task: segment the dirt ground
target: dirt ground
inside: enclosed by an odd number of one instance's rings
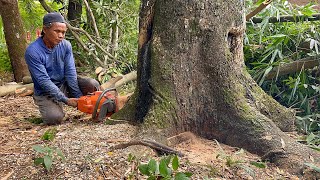
[[[131,179],[145,179],[148,177],[140,175],[137,169],[137,163],[147,163],[150,158],[159,159],[160,157],[149,147],[138,145],[112,151],[109,151],[110,147],[128,141],[135,139],[138,128],[127,123],[118,123],[112,125],[106,122],[94,123],[87,116],[76,110],[65,107],[66,111],[66,118],[63,124],[55,126],[47,126],[30,122],[37,119],[41,116],[33,102],[32,97],[20,97],[9,96],[0,98],[0,179],[98,179]],[[259,168],[250,164],[250,162],[259,162],[260,158],[255,155],[239,149],[221,144],[215,141],[211,141],[192,136],[187,140],[172,147],[185,155],[180,158],[180,166],[178,171],[183,172],[188,171],[193,173],[191,179],[203,179],[207,178],[214,179],[299,179],[298,177],[291,175],[267,162],[267,168]],[[38,144],[61,149],[66,159],[62,161],[58,159],[53,161],[52,169],[48,172],[41,166],[34,165],[34,159],[38,157],[44,157],[32,150],[32,146]],[[56,127],[57,132],[53,141],[46,141],[41,139],[41,136],[48,130]],[[137,158],[133,161],[128,160],[129,156]]]

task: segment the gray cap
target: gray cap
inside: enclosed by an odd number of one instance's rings
[[[64,18],[60,13],[56,12],[54,12],[46,14],[43,18],[43,25],[48,25],[48,24],[56,22],[65,23],[65,19]]]

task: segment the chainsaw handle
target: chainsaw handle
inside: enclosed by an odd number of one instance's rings
[[[95,105],[92,115],[92,119],[95,119],[96,118],[97,110],[99,106],[100,102],[104,95],[106,93],[110,91],[113,91],[117,89],[115,88],[107,88],[109,89],[105,89],[99,96]]]

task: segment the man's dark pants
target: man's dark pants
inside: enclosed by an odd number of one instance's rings
[[[60,124],[64,118],[65,114],[63,110],[63,103],[56,100],[48,95],[41,96],[37,96],[33,96],[35,104],[38,105],[39,109],[40,112],[44,123],[48,125]],[[84,95],[88,95],[87,94],[95,91],[100,90],[100,85],[95,79],[78,77],[78,84],[80,89],[83,94]],[[67,97],[72,98],[69,93],[68,88],[66,85],[61,85],[60,89]]]

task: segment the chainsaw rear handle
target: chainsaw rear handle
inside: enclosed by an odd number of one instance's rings
[[[110,91],[114,91],[117,89],[115,88],[107,88],[109,89],[105,89],[99,96],[95,105],[92,115],[92,119],[95,119],[96,118],[97,110],[99,106],[100,102],[104,95],[106,93]]]

